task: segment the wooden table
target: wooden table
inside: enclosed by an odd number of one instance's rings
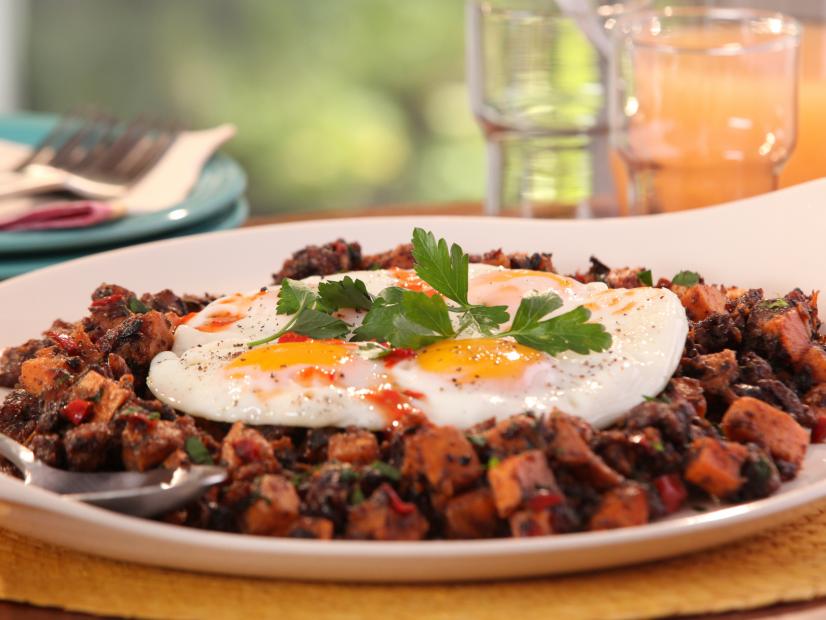
[[[252,226],[314,219],[403,215],[482,215],[482,206],[475,202],[454,202],[441,204],[404,204],[360,209],[333,211],[315,211],[252,217],[245,226]],[[814,620],[826,618],[826,597],[807,602],[783,604],[747,611],[697,616],[680,616],[689,620],[703,618],[715,620],[762,620],[770,618],[789,620]],[[0,619],[43,620],[49,619],[62,620],[79,620],[97,618],[96,616],[35,607],[28,605],[6,602],[0,602]]]

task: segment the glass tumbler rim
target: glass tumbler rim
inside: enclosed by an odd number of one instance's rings
[[[691,54],[709,56],[734,56],[775,51],[799,47],[802,29],[800,21],[789,15],[776,11],[747,8],[709,7],[673,7],[669,6],[659,9],[650,9],[627,13],[618,17],[612,35],[620,40],[630,37],[635,47],[671,54]],[[643,24],[659,24],[661,20],[671,20],[677,18],[700,19],[704,18],[719,22],[728,22],[737,23],[750,22],[763,24],[767,26],[766,34],[773,35],[771,39],[757,42],[702,46],[694,45],[682,45],[657,41],[655,32],[651,40],[639,40],[640,30]]]
[[[486,15],[495,15],[513,18],[529,17],[534,18],[552,18],[564,16],[563,12],[554,1],[543,3],[532,0],[521,0],[525,7],[504,6],[508,0],[468,0],[468,4],[475,5],[480,12]],[[653,0],[609,0],[597,3],[607,8],[615,5],[620,9],[604,13],[600,12],[599,16],[603,18],[612,18],[617,19],[624,15],[643,10],[647,7],[650,7]],[[591,11],[583,9],[572,12],[578,16],[591,15]]]

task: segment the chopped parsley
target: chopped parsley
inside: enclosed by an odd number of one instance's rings
[[[691,271],[680,271],[671,280],[674,285],[689,287],[693,286],[699,283],[701,279],[700,275],[698,273]]]
[[[211,456],[200,438],[194,436],[186,437],[184,448],[192,462],[198,465],[210,465],[214,464]]]

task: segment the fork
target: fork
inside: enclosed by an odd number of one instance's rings
[[[18,165],[13,174],[0,181],[0,198],[62,190],[91,199],[113,199],[122,195],[151,169],[171,147],[179,132],[173,124],[159,123],[140,118],[124,123],[102,113],[65,116],[45,137],[25,160]]]
[[[179,468],[174,470],[156,469],[145,472],[110,472],[80,473],[56,469],[46,465],[37,459],[32,451],[0,432],[0,454],[17,467],[24,475],[24,484],[37,486],[60,494],[64,497],[92,504],[118,512],[145,517],[157,515],[184,505],[198,497],[210,487],[223,481],[227,476],[223,467],[194,465],[188,468]]]

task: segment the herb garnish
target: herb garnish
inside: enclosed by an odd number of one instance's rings
[[[286,279],[281,283],[276,310],[277,314],[292,314],[293,316],[282,329],[268,337],[248,343],[249,348],[273,341],[288,332],[293,332],[313,338],[334,338],[346,336],[351,327],[346,323],[330,315],[329,309],[321,298],[309,288],[293,280]]]
[[[757,305],[758,308],[770,310],[780,310],[788,308],[791,305],[785,299],[779,298],[778,299],[766,300],[760,302]]]
[[[399,481],[401,478],[401,473],[399,469],[383,461],[374,461],[369,467],[384,477],[394,481]]]
[[[653,286],[653,279],[652,272],[649,268],[638,272],[637,276],[640,283],[646,286],[651,287]]]
[[[672,284],[680,286],[690,287],[695,285],[700,282],[701,277],[698,273],[690,271],[681,271],[672,278]]]
[[[568,350],[582,354],[609,349],[612,342],[611,336],[600,323],[589,323],[590,311],[582,306],[550,318],[544,318],[563,306],[562,298],[551,292],[529,296],[522,299],[509,329],[498,332],[499,326],[511,320],[506,306],[490,306],[470,303],[468,296],[468,275],[469,257],[456,243],[449,246],[444,239],[436,239],[432,233],[416,227],[412,238],[415,273],[438,294],[432,295],[399,287],[388,287],[373,298],[363,281],[346,276],[340,281],[320,282],[317,294],[301,283],[286,278],[282,283],[277,305],[277,313],[294,315],[283,328],[269,337],[248,343],[252,347],[276,340],[289,331],[313,338],[343,338],[350,336],[351,341],[373,341],[404,349],[418,349],[438,341],[455,337],[468,330],[493,338],[509,337],[524,345],[555,355]],[[355,328],[330,314],[343,308],[366,310],[362,324]],[[379,357],[389,350],[379,345],[374,357]],[[451,319],[451,315],[458,315],[457,325]]]
[[[186,451],[193,463],[200,465],[213,465],[213,460],[211,456],[202,441],[197,437],[191,436],[186,438],[184,446]]]
[[[151,308],[148,306],[135,296],[131,296],[128,300],[127,305],[128,309],[132,312],[138,314],[142,314],[148,312]]]

